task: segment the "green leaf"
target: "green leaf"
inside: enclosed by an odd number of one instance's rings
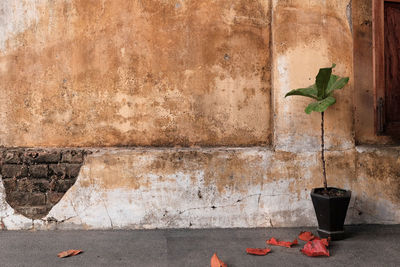
[[[336,66],[333,63],[332,67],[328,68],[322,68],[320,69],[318,74],[316,77],[316,85],[318,92],[318,99],[323,99],[327,96],[326,91],[327,87],[331,77],[332,72],[332,68]]]
[[[326,92],[327,95],[331,94],[334,90],[342,89],[348,82],[349,81],[349,77],[339,78],[341,77],[336,76],[336,79],[332,79],[334,78],[332,77],[336,75],[332,75],[331,78],[331,79],[328,84],[328,86]]]
[[[313,111],[319,112],[323,112],[330,106],[336,103],[336,99],[334,97],[330,96],[328,96],[328,97],[322,100],[315,102],[312,103],[307,106],[305,110],[306,113],[309,114]]]
[[[338,80],[339,76],[332,74],[328,83],[327,90],[332,87],[333,84]]]
[[[309,97],[318,100],[317,95],[317,90],[315,84],[305,88],[301,88],[292,90],[285,95],[285,97],[290,96],[291,96],[295,95]]]

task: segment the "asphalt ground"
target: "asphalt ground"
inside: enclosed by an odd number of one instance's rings
[[[265,256],[257,256],[247,255],[245,251],[246,247],[263,248],[267,245],[265,241],[271,237],[291,242],[301,231],[308,230],[315,232],[315,228],[270,228],[248,229],[211,229],[191,230],[187,229],[171,230],[137,230],[127,231],[123,230],[107,231],[0,231],[0,266],[137,266],[141,267],[152,266],[196,267],[210,266],[210,259],[214,252],[230,267],[239,266],[243,267],[248,266],[400,266],[400,225],[388,226],[374,225],[346,226],[347,238],[343,240],[331,242],[330,251],[331,256],[314,258],[305,256],[299,250],[306,243],[300,240],[299,245],[289,248],[269,246],[273,251]],[[81,249],[85,252],[76,256],[62,259],[57,257],[57,253],[70,249]]]

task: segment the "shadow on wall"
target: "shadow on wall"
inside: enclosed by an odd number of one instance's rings
[[[46,216],[55,204],[57,204],[77,179],[87,151],[80,149],[48,149],[8,148],[2,150],[0,154],[0,166],[2,179],[6,194],[6,201],[16,212],[32,219],[38,219]]]

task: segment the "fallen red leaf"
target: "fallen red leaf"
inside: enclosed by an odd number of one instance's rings
[[[267,240],[267,244],[278,246],[280,246],[284,247],[291,248],[291,246],[296,245],[298,244],[298,240],[296,238],[293,242],[281,241],[278,240],[273,237],[269,240]]]
[[[329,245],[330,239],[331,241],[330,237],[321,239],[322,238],[316,237],[312,240],[320,240],[324,245],[328,247]]]
[[[211,259],[211,267],[227,267],[227,266],[224,262],[220,260],[216,254],[215,252]]]
[[[312,233],[307,231],[305,233],[304,231],[300,233],[298,237],[301,240],[306,241],[310,241],[314,239],[315,237]]]
[[[263,249],[259,248],[247,248],[246,251],[246,253],[253,255],[257,255],[262,256],[266,255],[272,250],[268,248]]]
[[[327,239],[315,239],[311,241],[310,241],[304,245],[303,249],[300,250],[302,253],[306,255],[311,257],[322,256],[330,256],[329,254],[329,250],[327,249],[328,241]]]
[[[83,252],[82,250],[74,250],[70,249],[72,250],[63,251],[57,254],[57,255],[59,258],[63,258],[77,255]]]

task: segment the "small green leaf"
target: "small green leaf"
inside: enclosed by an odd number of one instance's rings
[[[309,114],[313,111],[319,112],[323,112],[330,106],[336,103],[336,99],[334,97],[330,96],[328,96],[328,97],[322,100],[315,102],[312,103],[307,106],[305,110],[306,113]]]
[[[326,91],[327,96],[328,95],[330,94],[335,90],[342,89],[348,82],[349,81],[349,77],[339,78],[341,77],[335,76],[337,77],[335,81],[329,82],[328,87]],[[334,76],[333,74],[332,76]]]
[[[290,96],[296,95],[301,96],[309,97],[317,100],[317,92],[315,84],[305,88],[301,88],[292,90],[285,95],[285,97]]]
[[[318,92],[318,99],[323,99],[327,96],[326,91],[328,84],[329,83],[332,71],[332,67],[328,68],[322,68],[320,69],[318,74],[316,77],[316,85]]]

